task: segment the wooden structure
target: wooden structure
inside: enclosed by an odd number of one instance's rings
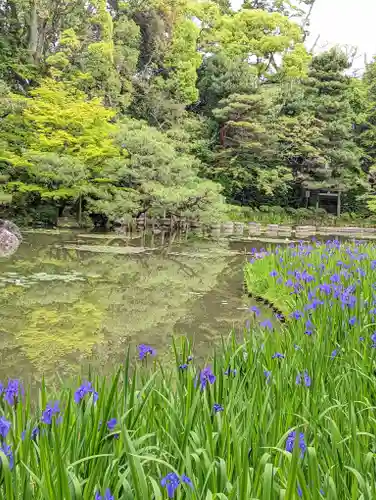
[[[325,208],[327,212],[335,214],[339,217],[341,214],[341,191],[330,191],[322,189],[315,189],[311,190],[307,189],[305,191],[306,207],[311,206],[315,206],[317,211],[320,208]]]

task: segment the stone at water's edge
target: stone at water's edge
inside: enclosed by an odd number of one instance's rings
[[[19,229],[14,223],[0,219],[0,257],[7,257],[13,254],[17,250],[19,246],[22,241],[21,233]]]

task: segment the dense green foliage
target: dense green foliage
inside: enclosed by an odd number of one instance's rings
[[[9,215],[51,223],[68,210],[82,220],[90,216],[99,222],[128,220],[144,213],[153,217],[166,216],[208,220],[222,217],[226,209],[223,196],[231,203],[255,207],[265,204],[298,208],[306,205],[305,190],[328,189],[341,192],[346,211],[363,213],[376,210],[374,189],[375,165],[375,63],[370,64],[362,80],[348,76],[349,63],[347,55],[337,48],[314,57],[308,53],[304,45],[314,0],[293,2],[278,0],[247,0],[236,13],[228,0],[149,0],[141,1],[93,0],[89,2],[4,0],[0,7],[0,201]]]
[[[90,383],[70,382],[58,389],[42,383],[37,404],[28,391],[24,397],[17,381],[8,381],[1,390],[0,401],[1,468],[0,496],[9,499],[93,499],[97,491],[102,495],[108,487],[114,499],[251,499],[270,500],[276,498],[315,500],[320,498],[347,500],[358,498],[371,499],[376,496],[374,411],[376,334],[374,330],[374,292],[376,269],[376,248],[372,245],[329,242],[302,245],[263,253],[246,268],[251,288],[270,290],[283,301],[285,313],[293,313],[287,322],[282,324],[260,316],[260,309],[252,306],[251,321],[240,341],[233,335],[221,345],[208,364],[192,356],[194,349],[185,339],[173,346],[169,363],[149,346],[139,346],[139,360],[134,353],[114,375],[106,377],[88,375]],[[166,476],[173,487],[167,492]]]
[[[360,212],[343,212],[340,217],[336,215],[329,213],[324,209],[312,207],[308,208],[300,208],[284,207],[268,205],[261,205],[257,208],[234,205],[230,205],[227,209],[227,216],[231,221],[238,222],[251,222],[263,224],[278,224],[292,226],[301,226],[307,225],[311,226],[342,227],[371,227],[376,225],[376,215],[371,213],[371,215],[366,217],[364,213]]]

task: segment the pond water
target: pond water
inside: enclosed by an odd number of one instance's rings
[[[19,377],[32,382],[39,382],[43,373],[47,378],[76,372],[89,363],[104,372],[123,359],[128,346],[134,347],[140,343],[147,343],[156,348],[160,357],[169,356],[172,336],[187,335],[195,343],[194,351],[201,357],[212,351],[213,344],[234,328],[241,331],[250,314],[248,310],[252,301],[243,295],[242,268],[246,253],[253,247],[262,247],[264,243],[244,242],[198,237],[193,234],[176,235],[169,237],[163,233],[158,235],[83,234],[67,231],[25,233],[22,245],[12,257],[0,259],[0,340],[1,363],[0,378]]]

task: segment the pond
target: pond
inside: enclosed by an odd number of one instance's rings
[[[234,328],[241,331],[250,314],[251,299],[243,295],[242,270],[246,252],[253,247],[262,247],[264,243],[245,242],[199,237],[193,234],[174,235],[169,238],[165,233],[148,235],[83,234],[68,231],[50,232],[25,232],[23,244],[12,257],[0,259],[1,357],[0,380],[9,377],[20,377],[31,382],[39,382],[43,373],[47,378],[76,372],[89,363],[104,372],[123,359],[127,348],[146,342],[156,348],[160,357],[169,356],[172,336],[186,335],[194,342],[196,355],[203,356],[212,351],[213,344]]]

